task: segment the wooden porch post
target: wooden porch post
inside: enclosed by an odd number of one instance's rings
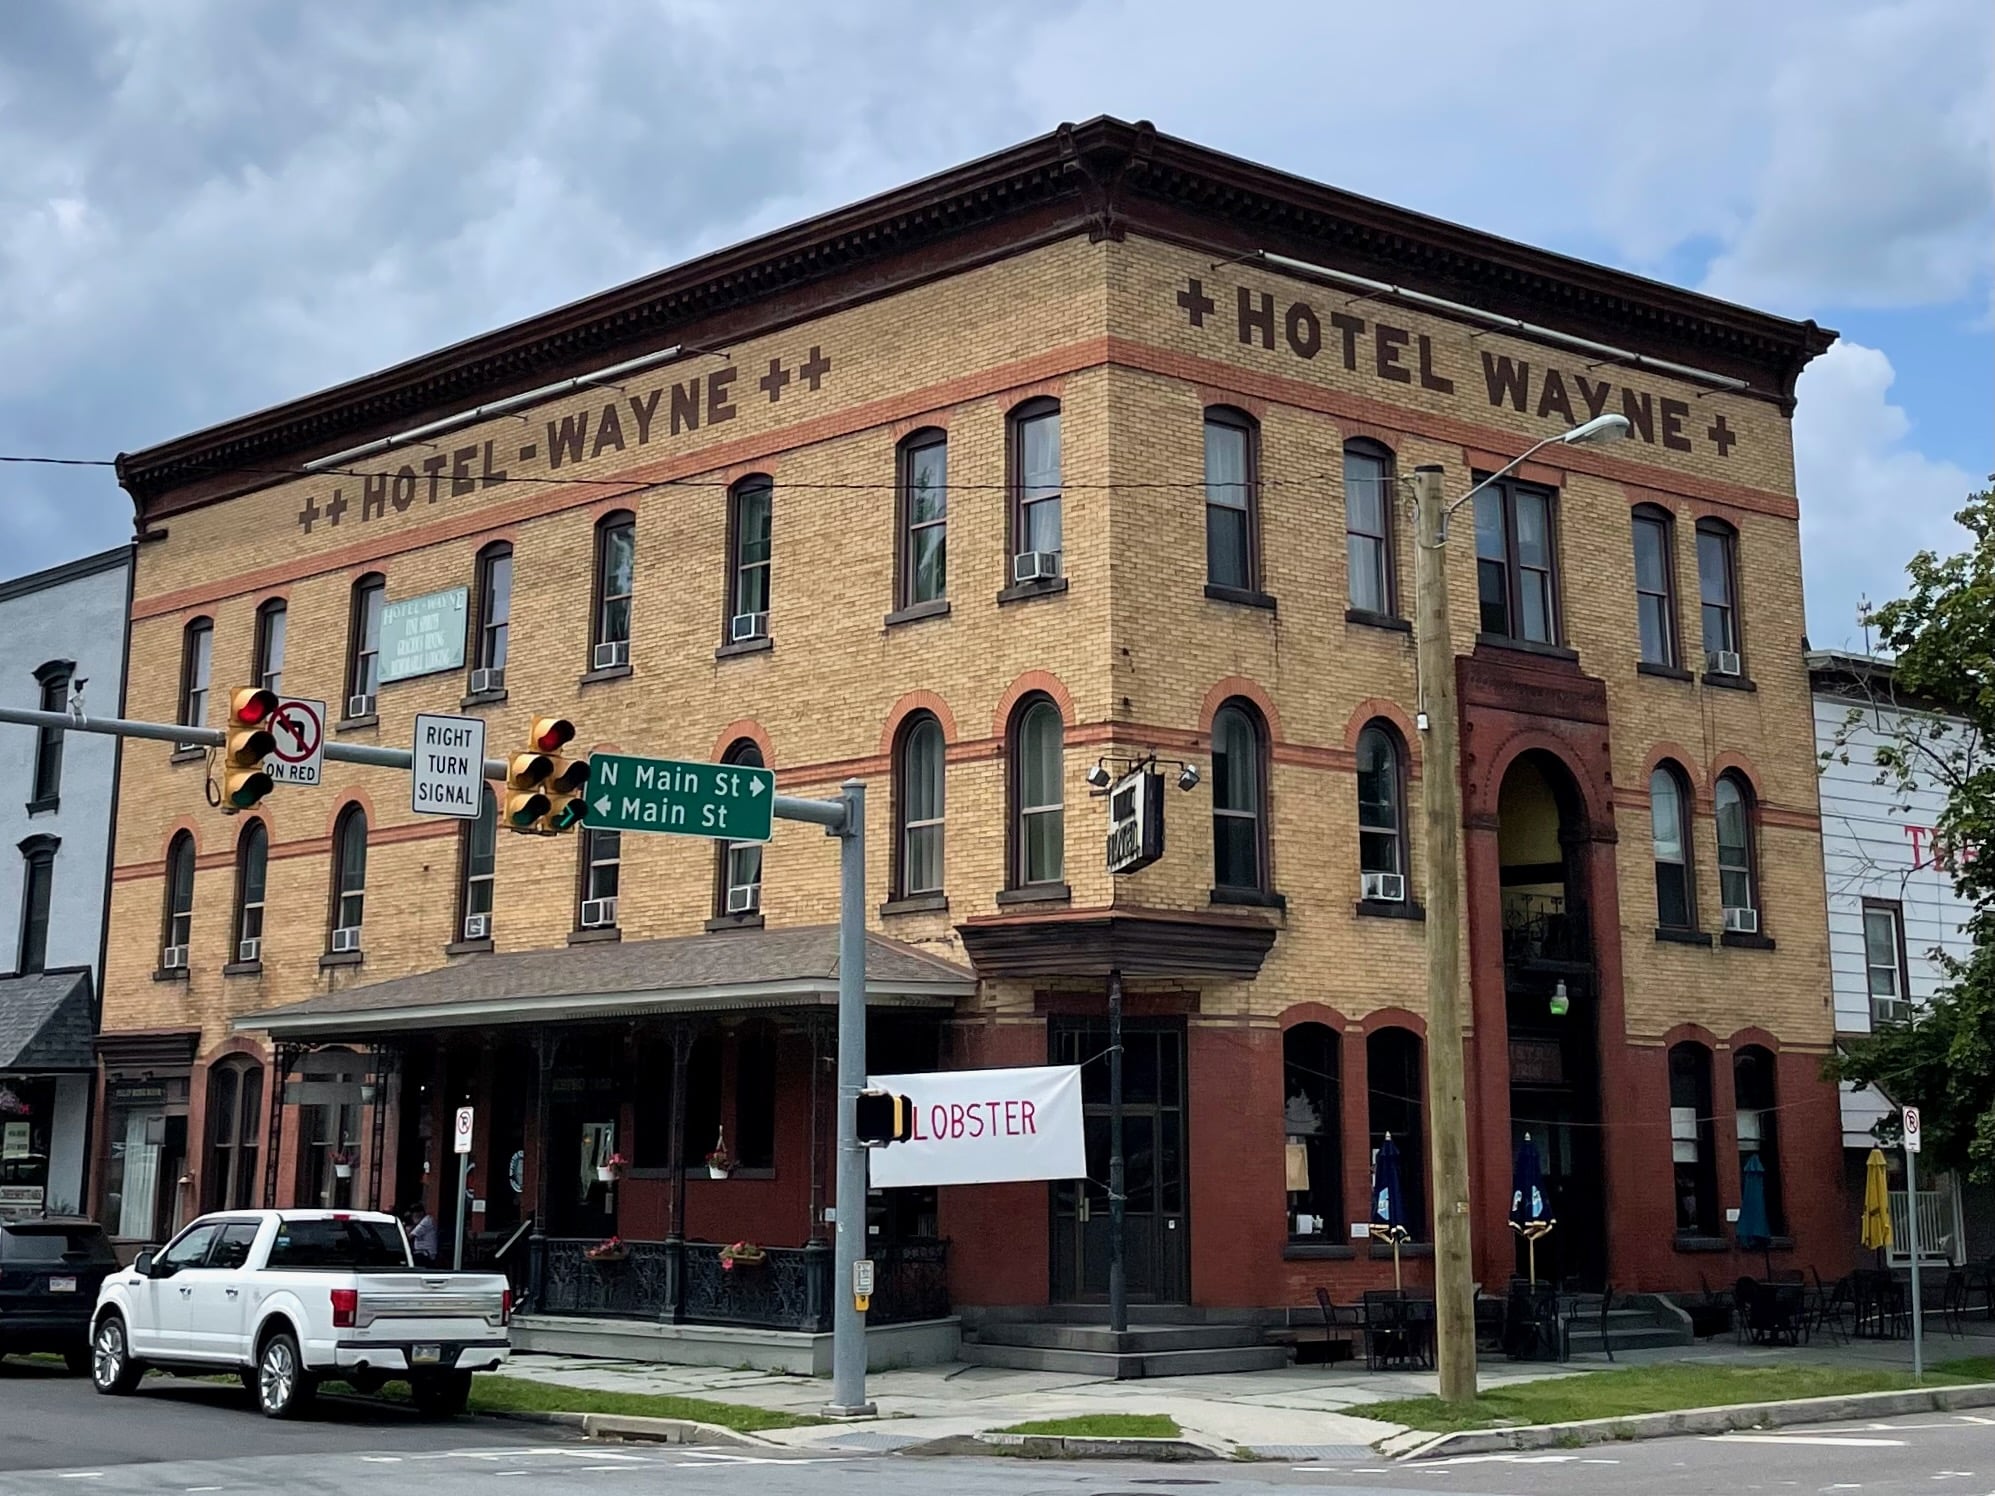
[[[671,1324],[683,1320],[684,1296],[685,1128],[687,1074],[694,1040],[694,1023],[684,1019],[674,1022],[671,1029],[673,1054],[670,1132],[670,1143],[673,1174],[666,1248],[666,1303],[662,1319]]]
[[[538,1308],[544,1296],[545,1282],[548,1199],[548,1133],[550,1128],[551,1080],[559,1039],[542,1027],[533,1031],[533,1045],[536,1063],[535,1109],[533,1139],[533,1225],[530,1241],[529,1271],[532,1303]]]
[[[822,1074],[832,1020],[822,1009],[812,1009],[806,1022],[810,1046],[810,1078],[809,1091],[810,1123],[808,1135],[810,1170],[809,1223],[806,1246],[821,1247],[827,1245],[823,1229],[827,1150],[824,1141],[825,1137]]]

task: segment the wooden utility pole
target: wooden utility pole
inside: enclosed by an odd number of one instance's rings
[[[1427,1057],[1439,1388],[1445,1402],[1467,1402],[1477,1396],[1464,1069],[1465,1029],[1459,995],[1460,934],[1465,921],[1459,860],[1461,820],[1457,709],[1445,561],[1447,519],[1440,466],[1423,464],[1412,474],[1415,503],[1415,637],[1420,691],[1426,719],[1421,758],[1424,846],[1426,851]]]

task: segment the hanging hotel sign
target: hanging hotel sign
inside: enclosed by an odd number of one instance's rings
[[[869,1076],[866,1087],[908,1096],[914,1108],[914,1132],[910,1141],[868,1150],[871,1189],[1084,1178],[1087,1172],[1079,1065]]]
[[[459,587],[384,605],[381,610],[379,636],[379,682],[384,685],[420,676],[462,668],[464,663],[468,588]]]
[[[1106,863],[1110,874],[1129,874],[1153,864],[1163,853],[1163,775],[1146,766],[1124,776],[1108,790],[1109,828],[1106,840]]]

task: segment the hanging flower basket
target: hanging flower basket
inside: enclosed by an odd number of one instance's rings
[[[606,1161],[597,1166],[596,1172],[599,1182],[612,1183],[621,1178],[628,1162],[619,1152],[611,1155]]]
[[[343,1151],[335,1151],[329,1156],[337,1179],[351,1179],[356,1161],[354,1155]]]
[[[734,1165],[734,1161],[726,1148],[723,1133],[717,1136],[715,1148],[704,1158],[711,1179],[721,1180],[728,1178]]]
[[[749,1267],[764,1265],[767,1260],[767,1251],[756,1243],[740,1241],[723,1248],[719,1255],[720,1264],[723,1271],[732,1271],[736,1266]]]
[[[612,1263],[626,1261],[630,1255],[630,1247],[618,1236],[614,1236],[584,1251],[586,1260],[592,1263]]]

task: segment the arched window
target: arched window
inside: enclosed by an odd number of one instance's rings
[[[1757,1156],[1762,1166],[1768,1223],[1774,1236],[1787,1235],[1778,1133],[1777,1062],[1772,1052],[1756,1043],[1738,1047],[1733,1054],[1736,1125],[1741,1173],[1750,1157]]]
[[[1657,505],[1637,505],[1632,512],[1633,553],[1638,621],[1639,657],[1643,662],[1666,667],[1676,666],[1677,612],[1673,549],[1673,521],[1668,511]]]
[[[198,617],[188,622],[184,630],[178,722],[182,725],[200,726],[205,724],[212,663],[213,623],[208,617]]]
[[[1013,584],[1046,580],[1057,574],[1063,545],[1062,502],[1061,407],[1057,400],[1042,397],[1025,402],[1011,412],[1008,421],[1013,571],[1006,581]],[[1028,566],[1022,560],[1026,557],[1040,558]]]
[[[1670,1133],[1673,1159],[1677,1235],[1688,1237],[1717,1238],[1719,1229],[1713,1108],[1711,1051],[1702,1044],[1685,1040],[1669,1050]]]
[[[910,716],[901,728],[895,767],[895,807],[897,823],[895,896],[903,898],[942,893],[944,870],[945,747],[940,723],[931,713],[919,712]]]
[[[1385,902],[1403,902],[1407,897],[1408,860],[1406,842],[1404,779],[1397,735],[1381,723],[1369,724],[1360,733],[1357,746],[1357,790],[1362,898]]]
[[[1673,764],[1660,764],[1652,773],[1650,783],[1652,832],[1658,923],[1662,928],[1687,930],[1695,928],[1695,903],[1692,890],[1687,790],[1682,774]]]
[[[262,1126],[263,1069],[252,1060],[239,1056],[222,1060],[211,1068],[209,1094],[203,1129],[207,1143],[208,1160],[203,1179],[204,1211],[249,1209],[255,1204],[260,1182],[257,1165]]]
[[[947,433],[931,427],[914,433],[901,442],[897,455],[901,539],[898,558],[898,609],[943,601],[947,590]]]
[[[1064,878],[1064,726],[1058,707],[1046,696],[1030,696],[1013,714],[1010,750],[1010,795],[1012,810],[1012,885],[1017,888],[1060,884]]]
[[[1414,1239],[1425,1239],[1427,1170],[1424,1151],[1426,1138],[1422,1103],[1424,1071],[1421,1037],[1408,1029],[1390,1026],[1369,1032],[1366,1037],[1370,1142],[1373,1157],[1388,1134],[1397,1145],[1405,1224]]]
[[[715,905],[715,918],[760,921],[763,862],[763,845],[757,841],[723,842],[718,848]],[[741,739],[730,745],[722,761],[726,764],[758,768],[767,767],[760,749],[753,740]]]
[[[1259,589],[1258,524],[1258,427],[1249,415],[1232,407],[1218,406],[1206,410],[1204,425],[1205,509],[1209,586],[1236,592],[1251,592]]]
[[[603,670],[628,665],[630,658],[631,620],[634,585],[635,515],[628,511],[616,511],[604,516],[596,526],[595,602],[592,635],[591,670]]]
[[[1263,807],[1266,772],[1264,735],[1257,712],[1239,702],[1229,702],[1215,715],[1212,732],[1212,756],[1215,886],[1222,890],[1262,892],[1268,887],[1267,825]]]
[[[382,608],[385,600],[386,578],[378,573],[367,573],[353,583],[348,640],[345,716],[350,719],[373,715],[379,686],[379,644]]]
[[[30,812],[57,808],[60,794],[64,733],[63,728],[43,726],[37,729],[31,797],[26,809]],[[75,667],[72,661],[57,660],[44,663],[35,673],[39,686],[39,710],[61,714],[67,710],[70,683]]]
[[[1743,672],[1737,598],[1738,585],[1737,532],[1720,520],[1699,520],[1696,531],[1703,643],[1707,671],[1720,676],[1740,676]]]
[[[348,804],[336,822],[333,841],[331,930],[330,949],[335,954],[358,953],[361,949],[361,930],[363,921],[368,829],[365,811],[357,804]]]
[[[266,897],[268,834],[264,820],[257,816],[246,823],[238,839],[236,862],[236,900],[234,960],[240,963],[260,962]]]
[[[1736,773],[1728,772],[1719,777],[1714,792],[1720,886],[1727,932],[1757,933],[1760,925],[1751,790]]]
[[[730,559],[727,594],[729,614],[726,643],[745,644],[768,637],[772,576],[772,516],[773,482],[768,476],[756,475],[739,480],[729,491]]]
[[[477,632],[474,640],[471,689],[474,694],[504,689],[504,674],[509,652],[510,603],[513,577],[513,547],[498,541],[482,549],[477,556],[475,582]]]
[[[487,941],[491,939],[496,857],[497,803],[493,792],[488,785],[482,792],[479,817],[464,825],[462,832],[459,938],[465,941]]]
[[[621,836],[618,830],[585,826],[580,843],[581,860],[577,924],[579,929],[618,929],[621,862]]]
[[[192,834],[181,830],[170,841],[165,862],[165,871],[161,969],[166,970],[183,970],[187,967],[195,889],[195,848]]]
[[[275,598],[264,601],[257,610],[253,667],[253,676],[259,688],[281,695],[285,658],[287,623],[287,605],[284,599]]]
[[[1354,610],[1382,617],[1394,615],[1397,607],[1392,549],[1394,480],[1392,452],[1381,444],[1366,439],[1346,443],[1343,454],[1343,473],[1347,526],[1347,552],[1350,604]]]
[[[47,835],[39,835],[25,839],[19,846],[23,859],[23,891],[17,971],[25,976],[45,970],[52,893],[53,863],[60,839]]]
[[[1333,1241],[1341,1235],[1344,1220],[1341,1133],[1340,1037],[1334,1030],[1320,1023],[1306,1022],[1289,1027],[1283,1035],[1284,1079],[1283,1129],[1288,1150],[1287,1179],[1289,1231],[1292,1237],[1325,1237]]]

